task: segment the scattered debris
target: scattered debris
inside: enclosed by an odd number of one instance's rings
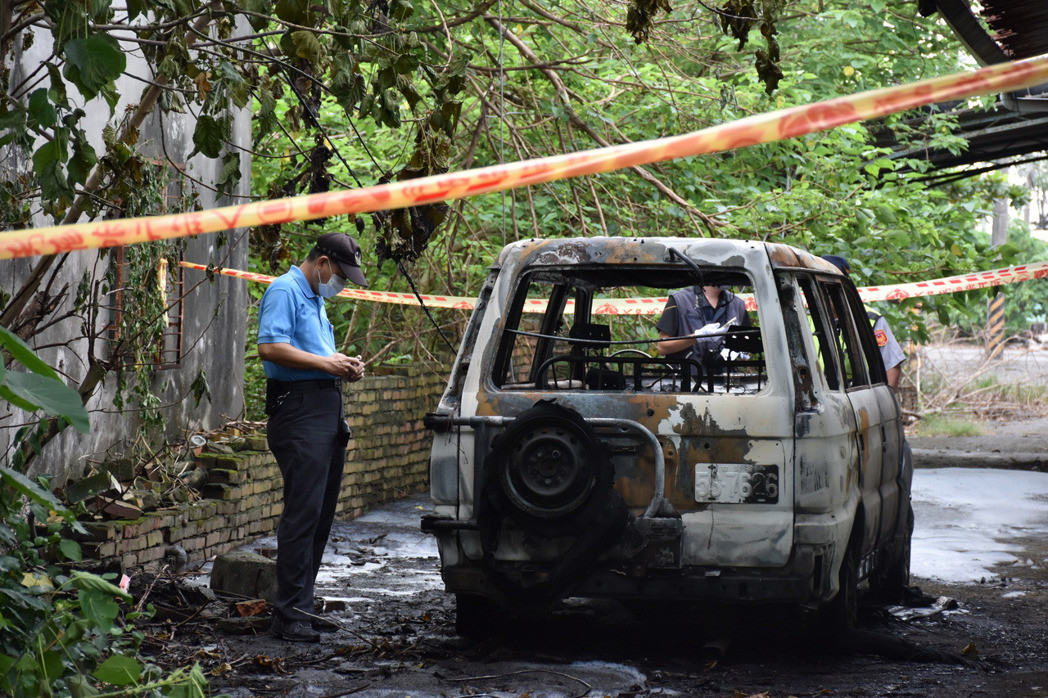
[[[256,599],[248,601],[242,601],[235,604],[235,608],[241,617],[254,617],[270,611],[270,603],[263,599]]]
[[[109,519],[130,520],[140,518],[143,514],[142,508],[131,503],[123,501],[119,499],[112,499],[104,496],[100,496],[93,499],[90,505],[95,511],[106,515]]]
[[[210,472],[208,454],[232,454],[245,450],[267,450],[265,438],[261,433],[265,423],[236,421],[210,432],[191,435],[184,441],[165,444],[143,460],[121,455],[108,458],[103,462],[94,464],[87,475],[69,482],[55,492],[66,503],[84,502],[88,511],[96,519],[132,519],[171,504],[193,500],[200,496],[200,490],[208,481]]]
[[[904,605],[889,606],[886,610],[894,617],[900,620],[911,620],[915,618],[928,618],[947,611],[957,610],[959,605],[956,599],[940,596],[930,604],[914,605]]]
[[[1006,687],[1010,666],[1042,666],[1046,622],[1030,622],[1037,599],[1004,599],[993,585],[944,586],[926,579],[932,594],[910,586],[904,604],[926,613],[905,623],[884,611],[866,614],[860,629],[837,641],[807,634],[765,609],[738,620],[684,607],[630,609],[610,601],[566,604],[545,622],[510,628],[500,640],[477,643],[458,638],[454,630],[454,598],[439,590],[439,574],[429,549],[419,546],[418,518],[412,502],[391,505],[372,521],[336,522],[337,553],[328,558],[315,606],[315,619],[333,626],[316,645],[300,646],[269,635],[270,618],[260,596],[239,597],[212,590],[205,574],[133,575],[129,588],[137,603],[153,604],[158,614],[138,626],[145,634],[142,651],[169,668],[198,663],[210,680],[212,691],[244,698],[285,695],[412,695],[425,698],[447,695],[665,695],[819,695],[833,693],[894,694],[899,677],[905,675],[909,694],[952,694],[978,684],[986,695],[1016,695]],[[721,661],[704,662],[697,653],[704,644],[731,637]],[[346,556],[367,560],[366,567],[353,566]],[[369,545],[385,532],[381,550]]]

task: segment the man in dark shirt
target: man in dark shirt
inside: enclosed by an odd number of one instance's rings
[[[705,368],[718,360],[724,344],[724,334],[729,326],[750,327],[751,323],[743,300],[725,288],[707,285],[686,288],[671,295],[656,326],[660,339],[656,346],[658,353],[664,356],[693,359]]]

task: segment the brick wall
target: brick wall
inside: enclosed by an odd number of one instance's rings
[[[82,539],[85,554],[106,569],[158,568],[176,545],[184,551],[189,562],[201,562],[274,532],[282,509],[282,479],[274,458],[267,448],[264,434],[241,434],[229,441],[234,453],[201,453],[196,464],[207,471],[207,479],[193,500],[149,513],[134,521],[86,522],[87,535]],[[424,490],[427,486],[430,434],[422,428],[422,415],[435,409],[446,380],[446,373],[424,372],[414,367],[381,370],[346,388],[346,414],[354,435],[349,443],[338,518],[354,518],[366,512],[369,507]]]
[[[427,372],[413,366],[387,375],[374,375],[348,387],[346,399],[346,414],[353,433],[349,446],[340,510],[345,518],[354,518],[362,514],[369,505],[396,500],[428,487],[428,466],[431,435],[423,428],[422,419],[426,413],[435,410],[447,380],[447,372]]]

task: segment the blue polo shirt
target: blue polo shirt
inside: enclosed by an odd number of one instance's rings
[[[287,343],[304,351],[326,357],[336,352],[333,328],[327,317],[323,299],[312,290],[305,276],[298,266],[292,266],[288,272],[274,280],[266,290],[261,301],[258,317],[258,344]],[[283,381],[321,379],[333,379],[333,376],[323,371],[288,368],[268,361],[263,361],[266,377]]]

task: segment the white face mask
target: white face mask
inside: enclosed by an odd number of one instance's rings
[[[318,287],[317,291],[320,296],[324,298],[329,298],[337,295],[346,285],[347,280],[332,272],[328,282],[324,283],[320,281],[320,275],[318,269]]]

